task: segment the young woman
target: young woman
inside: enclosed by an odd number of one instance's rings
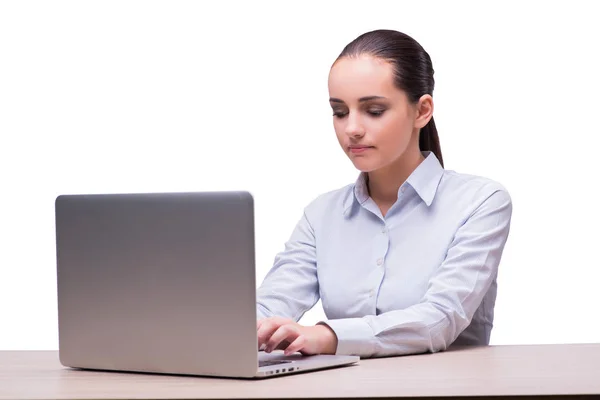
[[[379,30],[363,34],[346,46],[331,68],[328,83],[335,132],[342,148],[360,173],[355,183],[319,196],[305,208],[303,216],[257,292],[259,346],[268,351],[284,349],[287,355],[299,351],[304,354],[344,354],[372,357],[442,351],[452,344],[489,344],[497,286],[497,271],[509,231],[512,209],[511,198],[503,186],[489,179],[444,169],[438,136],[433,117],[434,70],[429,55],[413,38],[397,31]],[[315,326],[302,326],[297,322],[320,298],[327,318]]]

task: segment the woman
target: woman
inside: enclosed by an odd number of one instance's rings
[[[445,170],[433,115],[434,73],[429,55],[414,39],[397,31],[379,30],[363,34],[346,46],[330,70],[328,85],[336,135],[341,146],[360,173],[356,183],[320,196],[305,208],[305,212],[257,293],[259,346],[266,350],[283,349],[287,355],[298,351],[304,354],[344,354],[372,357],[443,351],[451,344],[489,344],[497,289],[496,278],[501,256],[508,236],[512,210],[511,198],[502,185],[486,178]],[[327,320],[313,326],[302,326],[295,322],[321,298]]]

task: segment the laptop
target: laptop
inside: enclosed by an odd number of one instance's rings
[[[101,370],[246,378],[263,378],[356,364],[360,357],[327,355],[304,356],[298,353],[286,357],[280,350],[269,354],[257,350],[254,202],[249,191],[221,192],[65,195],[58,196],[55,201],[59,348],[60,362],[67,367]]]

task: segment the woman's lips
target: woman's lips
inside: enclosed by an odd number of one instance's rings
[[[361,154],[369,150],[373,149],[373,147],[371,146],[357,146],[355,147],[350,147],[349,149],[352,154]]]

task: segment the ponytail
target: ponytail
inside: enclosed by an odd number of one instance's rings
[[[419,143],[419,147],[421,151],[432,151],[440,163],[443,168],[444,166],[438,134],[433,117],[433,115],[429,122],[420,130]]]

